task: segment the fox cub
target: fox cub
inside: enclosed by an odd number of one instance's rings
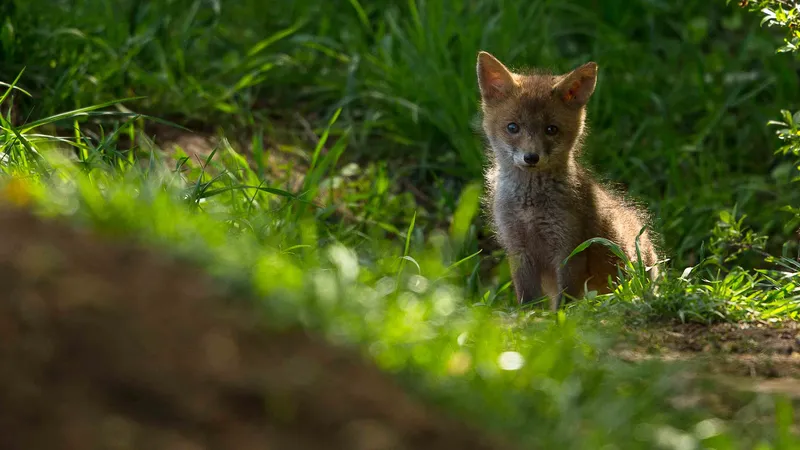
[[[627,203],[622,196],[599,184],[588,170],[578,164],[577,157],[587,130],[585,122],[586,105],[595,89],[598,68],[596,63],[589,62],[566,74],[535,72],[528,74],[514,73],[488,52],[479,52],[477,64],[478,82],[481,96],[482,128],[490,148],[489,157],[491,163],[486,173],[487,195],[485,199],[500,244],[508,255],[517,301],[522,304],[548,295],[551,309],[558,310],[564,294],[577,298],[583,295],[584,287],[603,293],[609,292],[608,277],[616,277],[619,260],[605,245],[594,244],[569,260],[566,266],[561,264],[579,244],[593,237],[605,238],[618,244],[632,261],[637,259],[635,241],[647,218],[643,211]],[[648,266],[655,266],[658,254],[646,230],[638,240],[643,262]],[[651,279],[657,276],[656,266],[649,270]]]

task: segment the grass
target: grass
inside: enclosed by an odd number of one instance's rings
[[[31,0],[0,5],[0,79],[10,86],[0,102],[3,198],[117,236],[132,236],[199,263],[222,282],[263,304],[272,325],[299,323],[335,341],[356,346],[413,391],[451,412],[534,448],[794,448],[800,441],[789,432],[793,411],[786,401],[746,398],[742,404],[774,419],[772,425],[753,427],[734,413],[722,421],[710,407],[680,407],[679,397],[692,394],[696,384],[674,375],[676,367],[656,362],[629,366],[608,354],[616,326],[674,319],[697,322],[794,320],[800,313],[798,253],[797,126],[791,112],[798,109],[797,63],[792,53],[774,54],[780,35],[759,26],[759,15],[723,2],[590,1],[413,1],[285,2],[261,14],[262,3],[243,0],[231,5],[197,0],[107,2],[83,0],[59,3]],[[573,303],[555,319],[547,312],[515,308],[503,254],[488,253],[479,208],[482,145],[473,128],[476,111],[475,58],[478,49],[487,49],[515,66],[538,65],[564,71],[591,58],[600,64],[600,80],[589,111],[591,130],[585,161],[649,206],[664,242],[666,275],[652,285],[633,261],[612,294]],[[200,160],[162,152],[150,138],[158,120],[188,126],[225,139]],[[297,166],[275,167],[275,156],[299,154]],[[777,138],[766,122],[780,119]]]
[[[40,98],[30,101],[40,116],[134,95],[147,96],[129,107],[162,118],[180,117],[186,123],[220,124],[229,132],[263,130],[278,143],[308,148],[308,125],[318,133],[340,107],[344,110],[332,133],[335,138],[349,130],[347,160],[381,162],[391,166],[392,186],[411,179],[437,202],[420,213],[420,223],[439,223],[451,214],[463,184],[481,175],[483,146],[472,128],[476,112],[475,49],[486,48],[516,66],[537,65],[565,71],[590,58],[599,61],[601,74],[596,97],[589,110],[592,132],[587,151],[588,163],[650,206],[673,263],[683,267],[697,263],[700,244],[709,238],[717,213],[737,207],[777,248],[791,236],[798,223],[772,211],[798,200],[790,181],[791,161],[773,157],[775,142],[764,123],[776,117],[780,108],[796,108],[782,100],[796,97],[798,88],[792,62],[780,57],[764,57],[774,51],[776,40],[757,26],[757,16],[723,4],[695,1],[671,7],[657,2],[611,1],[598,10],[592,1],[555,2],[541,1],[515,6],[498,1],[458,2],[350,2],[344,8],[310,0],[279,7],[268,18],[246,13],[257,6],[247,2],[217,10],[203,2],[182,0],[161,4],[127,1],[112,9],[95,0],[72,1],[70,13],[35,2],[17,3],[12,26],[18,43],[3,53],[2,75],[9,81],[25,66],[30,74],[25,83]],[[62,50],[54,59],[53,45]],[[383,216],[406,215],[404,210]],[[762,208],[764,201],[777,207]]]
[[[700,409],[680,410],[670,400],[691,393],[694,385],[673,374],[676,368],[659,365],[629,366],[606,355],[607,338],[581,326],[575,316],[557,322],[531,321],[529,315],[473,306],[439,250],[453,236],[443,235],[418,243],[412,220],[405,241],[368,240],[360,253],[339,244],[333,231],[321,226],[314,216],[317,209],[287,195],[254,188],[224,189],[229,182],[220,176],[208,189],[203,187],[210,171],[223,169],[229,178],[242,173],[233,185],[242,186],[253,173],[241,166],[222,166],[212,159],[206,168],[187,160],[188,170],[180,174],[154,152],[146,167],[121,162],[122,168],[66,160],[59,152],[44,145],[34,148],[42,158],[23,160],[30,150],[23,143],[26,137],[12,132],[3,135],[6,142],[13,141],[6,170],[18,176],[4,181],[3,201],[34,207],[42,215],[70,216],[73,221],[112,236],[130,236],[201,264],[222,282],[247,297],[258,298],[272,327],[300,324],[342,344],[357,345],[383,369],[398,376],[408,388],[461,417],[512,437],[524,446],[581,448],[628,443],[625,448],[650,448],[667,438],[727,449],[786,433],[786,424],[760,430],[757,435],[742,434]],[[774,410],[779,416],[790,413],[779,402]]]

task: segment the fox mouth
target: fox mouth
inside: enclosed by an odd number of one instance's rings
[[[516,166],[521,169],[526,170],[534,170],[540,167],[541,165],[541,161],[531,162],[532,163],[521,161],[515,163]]]

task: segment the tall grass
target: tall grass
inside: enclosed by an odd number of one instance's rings
[[[787,181],[788,161],[772,158],[775,142],[763,124],[799,93],[793,60],[765,57],[774,47],[774,39],[758,26],[758,17],[723,2],[692,1],[679,3],[617,0],[598,2],[592,0],[512,2],[498,0],[462,1],[351,1],[341,4],[304,0],[274,5],[267,15],[252,0],[227,4],[197,0],[150,1],[126,0],[111,6],[100,0],[18,2],[6,19],[8,26],[1,56],[0,74],[8,81],[26,66],[24,86],[34,93],[32,112],[33,117],[135,95],[147,96],[130,106],[158,117],[257,126],[267,131],[269,140],[308,146],[306,120],[317,133],[340,108],[342,116],[330,134],[335,137],[350,129],[348,160],[385,162],[392,177],[413,178],[429,196],[443,196],[442,209],[421,213],[420,223],[435,222],[452,212],[463,184],[480,177],[483,164],[483,145],[473,126],[478,105],[474,69],[477,50],[488,49],[516,68],[535,66],[565,71],[591,58],[600,64],[600,80],[589,111],[591,130],[586,156],[591,166],[650,206],[674,263],[681,266],[696,264],[701,243],[709,238],[717,212],[737,206],[757,230],[773,237],[770,246],[782,245],[791,235],[778,208],[799,199]]]

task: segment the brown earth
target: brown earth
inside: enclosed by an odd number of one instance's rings
[[[44,449],[280,449],[471,449],[510,448],[406,395],[394,381],[353,352],[329,344],[300,330],[266,330],[256,311],[225,296],[221,288],[198,269],[128,243],[112,242],[58,222],[41,220],[24,211],[2,207],[0,213],[0,284],[4,295],[0,304],[0,448],[33,450]]]
[[[629,329],[626,337],[615,350],[615,354],[628,361],[638,361],[655,358],[694,365],[697,375],[726,387],[750,392],[782,394],[800,401],[800,325],[796,322],[789,321],[778,323],[723,323],[711,325],[674,323],[640,329]]]

